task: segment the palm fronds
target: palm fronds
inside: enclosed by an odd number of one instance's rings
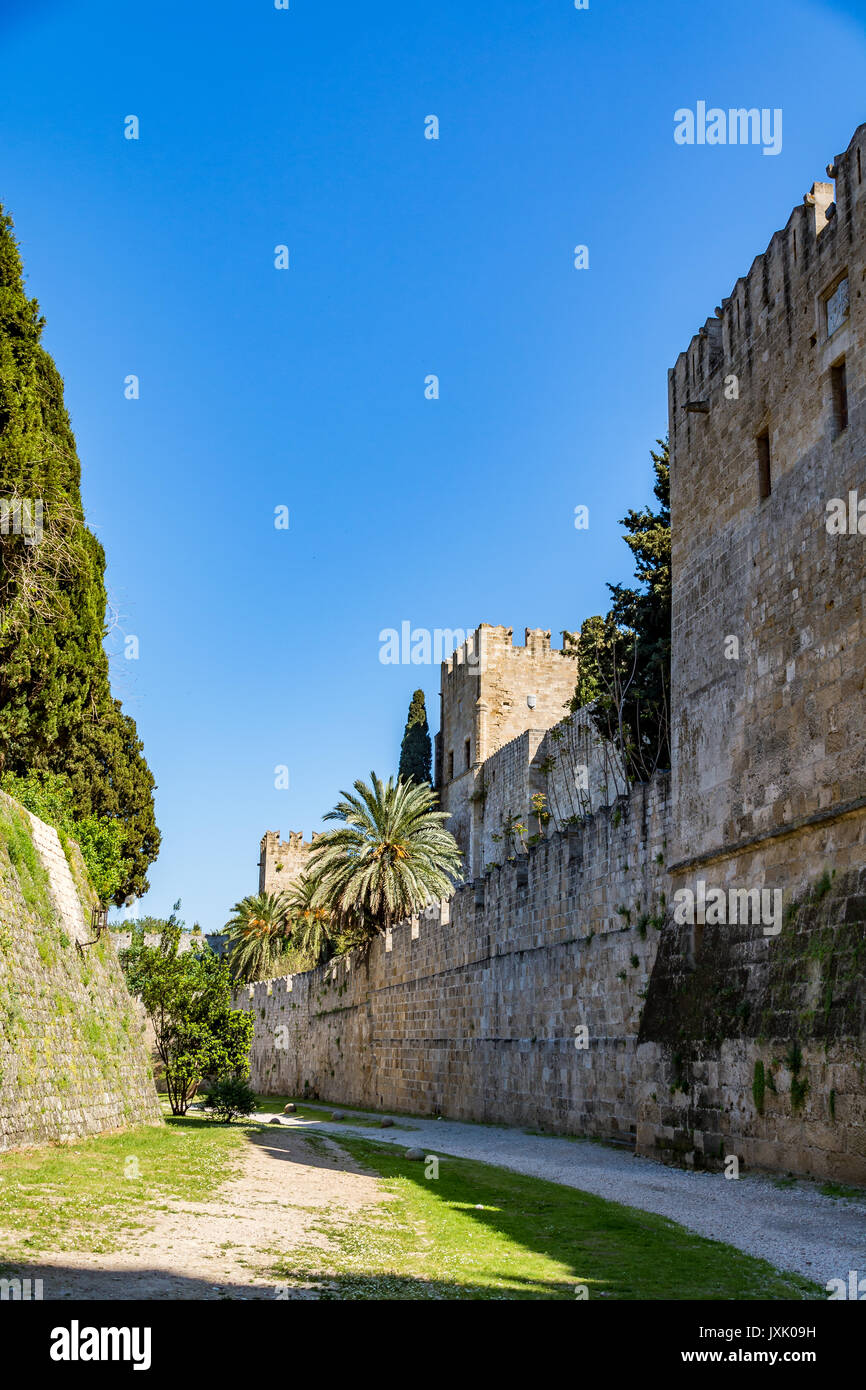
[[[434,899],[449,895],[461,877],[462,860],[455,839],[444,827],[448,815],[436,809],[436,797],[429,785],[389,778],[386,784],[372,772],[370,785],[358,779],[354,784],[354,794],[346,792],[325,819],[342,822],[338,829],[327,831],[315,841],[307,863],[306,876],[317,904],[328,907],[337,926],[351,929],[356,936],[383,933],[394,923],[418,911]]]

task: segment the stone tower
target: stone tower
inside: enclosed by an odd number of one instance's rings
[[[511,628],[483,624],[442,664],[440,733],[436,736],[436,784],[442,808],[450,813],[448,827],[463,852],[467,877],[479,871],[478,835],[481,807],[475,797],[477,777],[484,761],[501,747],[528,730],[545,731],[564,718],[577,681],[577,658],[550,647],[550,631],[525,629],[525,646],[514,646]]]
[[[279,832],[267,831],[260,841],[259,878],[259,893],[276,893],[287,890],[302,875],[312,842],[304,842],[302,832],[290,832],[289,841],[281,841]],[[319,836],[314,832],[312,838],[313,842]]]
[[[675,859],[691,867],[711,857],[760,880],[770,872],[789,887],[819,872],[829,849],[842,865],[842,847],[863,832],[866,783],[866,618],[866,476],[863,443],[866,433],[866,126],[859,127],[846,151],[827,167],[833,182],[817,182],[679,358],[669,376],[673,594],[672,706],[674,790],[679,830]],[[847,520],[845,532],[827,529],[834,499]]]

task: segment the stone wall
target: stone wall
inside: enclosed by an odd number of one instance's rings
[[[585,714],[560,722],[578,672],[540,631],[527,631],[526,648],[514,648],[510,629],[485,626],[444,666],[436,784],[473,880],[448,903],[374,945],[366,962],[349,957],[320,972],[253,988],[255,1083],[264,1089],[482,1120],[499,1120],[634,1141],[640,1152],[697,1166],[718,1166],[731,1155],[747,1164],[866,1183],[866,472],[866,125],[818,182],[681,355],[669,376],[673,601],[670,775],[621,797],[621,775],[591,737]],[[723,894],[782,894],[778,930],[758,921],[678,920],[670,906],[700,883]],[[575,766],[589,768],[587,800],[575,796]],[[526,822],[524,835],[494,839],[515,816]],[[827,526],[837,498],[846,525]],[[544,796],[544,815],[532,817],[533,797]],[[573,1045],[585,1025],[588,1048]]]
[[[319,970],[248,987],[237,1000],[256,1015],[251,1084],[271,1095],[314,1093],[325,1099],[472,1119],[536,1125],[634,1142],[638,1114],[631,1079],[640,1013],[658,943],[663,903],[660,894],[669,811],[667,781],[662,778],[596,815],[579,830],[554,833],[514,864],[508,863],[458,891],[453,898],[374,943],[366,962],[355,952]],[[587,1047],[577,1047],[579,1028],[587,1028]]]
[[[828,534],[827,503],[854,493],[866,502],[866,126],[860,126],[846,152],[832,162],[836,185],[818,182],[678,360],[669,378],[674,635],[672,669],[674,791],[678,809],[678,861],[779,830],[853,801],[866,806],[866,620],[866,513],[861,531]],[[845,364],[848,412],[843,429],[834,395],[834,370]],[[844,281],[848,299],[833,298]]]
[[[192,949],[199,950],[204,942],[211,943],[211,938],[204,938],[201,932],[182,930],[178,942],[177,951],[178,955],[184,954]],[[132,942],[133,931],[111,929],[111,937],[115,952],[119,956],[122,951],[129,948]],[[144,944],[149,947],[158,947],[162,938],[159,932],[145,933]]]
[[[583,708],[546,730],[528,730],[502,747],[485,761],[477,778],[474,804],[476,853],[476,873],[483,873],[494,863],[502,864],[511,854],[522,853],[548,831],[570,829],[629,791],[625,773],[612,745],[600,737],[587,710]],[[513,830],[514,822],[519,822],[520,831]]]
[[[866,645],[866,525],[858,526],[858,498],[866,499],[866,180],[866,125],[828,168],[834,183],[818,182],[679,358],[669,377],[673,607],[672,703],[674,828],[671,897],[701,878],[710,886],[781,891],[787,914],[779,935],[734,925],[670,927],[656,971],[642,1028],[640,1150],[701,1163],[717,1159],[721,1150],[772,1166],[866,1181],[863,1051],[866,1038],[865,956],[861,950],[863,898],[855,887],[866,863]],[[834,497],[854,513],[853,527],[834,531],[826,525]],[[799,1008],[780,1008],[780,971]],[[766,1079],[760,1108],[751,1095],[756,1066]],[[813,893],[827,878],[835,885],[819,910]],[[803,1058],[798,1074],[785,1073],[784,1060],[792,1051]],[[811,996],[820,992],[827,1021]]]
[[[127,991],[109,932],[90,946],[89,911],[95,901],[77,845],[68,843],[68,858],[55,831],[0,792],[0,1150],[47,1141],[65,1140],[138,1123],[159,1122],[160,1114],[145,1040],[143,1013]]]
[[[714,1167],[727,1155],[736,1154],[744,1163],[866,1183],[866,867],[866,816],[851,814],[806,833],[800,832],[702,870],[710,883],[785,885],[782,929],[771,935],[755,924],[679,926],[669,920],[664,931],[641,1025],[636,1076],[639,1110],[638,1151],[671,1161]]]
[[[714,1169],[734,1154],[742,1164],[866,1184],[866,817],[848,814],[816,832],[811,850],[797,833],[725,866],[724,886],[785,883],[784,916],[779,933],[765,936],[762,925],[678,926],[672,918],[672,876],[665,859],[673,820],[668,777],[660,776],[568,831],[559,831],[374,944],[366,961],[356,952],[313,972],[249,986],[236,1001],[256,1017],[251,1083],[260,1091],[473,1120],[524,1125],[624,1142],[661,1160]]]
[[[762,924],[678,925],[668,916],[641,1025],[635,1081],[639,1106],[638,1151],[670,1161],[713,1167],[731,1153],[746,1163],[866,1184],[866,814],[842,811],[834,819],[779,835],[736,854],[725,853],[686,872],[672,865],[671,894],[702,877],[711,886],[780,889],[783,905],[781,929],[767,934]]]

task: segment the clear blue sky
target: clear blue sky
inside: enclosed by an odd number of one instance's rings
[[[88,518],[108,552],[107,582],[125,633],[140,638],[140,660],[112,657],[114,691],[137,721],[155,777],[163,847],[141,910],[162,913],[180,896],[186,918],[218,930],[235,900],[256,888],[258,841],[265,828],[310,832],[354,777],[394,771],[411,690],[422,685],[436,729],[438,668],[381,665],[378,634],[384,627],[469,628],[481,621],[561,630],[606,607],[605,580],[628,580],[632,568],[617,519],[650,497],[649,447],[666,428],[666,369],[866,115],[866,6],[777,0],[719,5],[557,0],[293,0],[287,13],[265,0],[0,2],[0,199],[15,219],[31,291],[40,301],[78,442]],[[677,147],[674,110],[696,104],[783,108],[783,152],[765,157],[758,147]],[[141,118],[139,142],[122,138],[127,114]],[[575,244],[590,246],[590,269],[573,269]],[[573,529],[576,505],[590,506],[590,531]],[[141,400],[124,399],[124,377],[140,376]],[[274,246],[290,246],[290,270],[274,269]],[[424,140],[424,117],[440,118],[440,141]],[[274,507],[290,507],[290,530],[274,530]],[[440,400],[424,399],[427,374],[440,375]],[[290,789],[274,790],[275,765],[289,766]]]

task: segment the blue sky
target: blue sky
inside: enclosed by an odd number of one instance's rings
[[[775,1],[710,5],[564,0],[365,0],[293,0],[287,13],[266,0],[0,3],[0,200],[15,219],[31,292],[39,299],[77,438],[88,519],[107,549],[107,585],[120,616],[112,661],[114,691],[137,721],[155,777],[163,847],[141,910],[162,913],[180,896],[186,918],[218,930],[235,900],[256,888],[258,842],[265,829],[310,831],[355,777],[394,771],[411,691],[423,686],[435,730],[439,669],[380,663],[382,628],[471,628],[481,621],[561,630],[606,607],[606,583],[631,577],[618,518],[650,497],[649,448],[666,427],[666,369],[866,115],[866,6]],[[775,158],[752,146],[676,146],[674,110],[697,103],[783,109],[783,148]],[[123,634],[139,637],[139,660],[123,659]],[[589,531],[574,530],[574,506],[590,507]],[[124,140],[124,117],[140,117],[140,140]],[[574,245],[589,246],[589,269],[573,269]],[[274,269],[276,245],[289,246],[290,270]],[[425,400],[425,377],[440,376],[440,399]],[[140,377],[140,400],[124,399],[127,375]],[[423,138],[428,114],[440,118],[439,141]],[[288,766],[289,790],[274,789],[276,766]],[[278,505],[289,507],[289,530],[273,527]]]

